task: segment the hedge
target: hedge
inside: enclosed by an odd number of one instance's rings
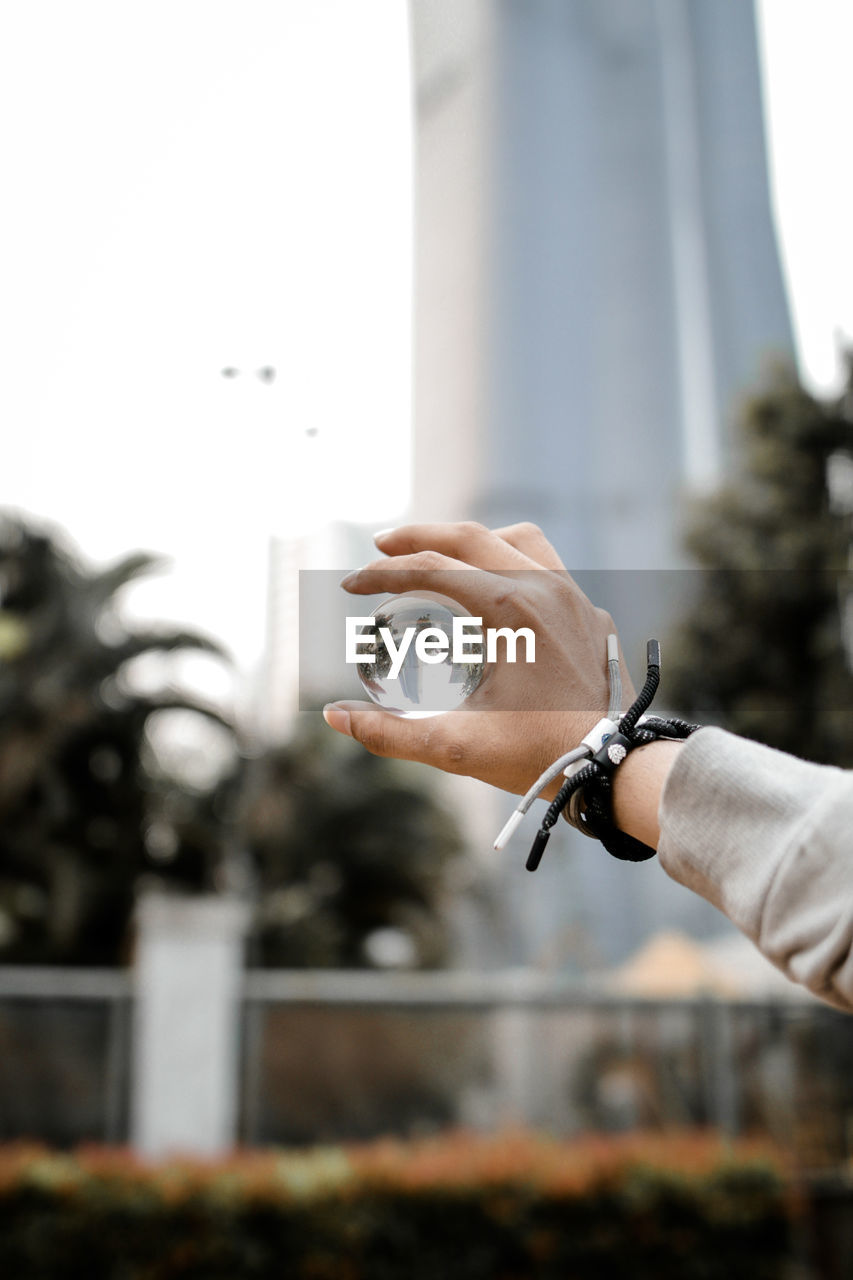
[[[0,1147],[0,1275],[34,1280],[81,1275],[90,1280],[473,1280],[723,1280],[772,1280],[784,1276],[796,1210],[782,1161],[768,1149],[700,1134],[563,1141],[523,1132],[486,1137],[455,1133],[416,1142],[382,1141],[361,1146],[239,1153],[219,1163],[183,1160],[147,1165],[123,1150],[90,1148],[66,1155],[35,1147]]]

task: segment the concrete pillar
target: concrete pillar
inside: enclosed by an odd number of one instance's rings
[[[230,1148],[236,1140],[238,1073],[239,999],[243,963],[242,946],[248,923],[248,905],[219,897],[184,898],[157,894],[144,897],[138,910],[138,936],[135,969],[135,1007],[132,1062],[131,1134],[134,1147],[146,1156],[161,1156],[173,1151],[212,1156]]]

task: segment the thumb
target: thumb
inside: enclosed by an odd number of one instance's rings
[[[327,704],[323,709],[324,719],[331,728],[356,740],[374,755],[434,764],[435,751],[430,749],[430,741],[435,739],[434,729],[426,728],[432,723],[433,717],[409,719],[383,710],[370,702],[343,701]]]

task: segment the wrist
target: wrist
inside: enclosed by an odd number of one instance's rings
[[[660,835],[658,812],[660,798],[664,783],[684,742],[664,739],[660,739],[632,750],[613,775],[613,821],[618,829],[654,849],[658,846]]]

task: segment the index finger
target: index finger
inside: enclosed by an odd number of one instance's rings
[[[510,570],[533,569],[543,567],[528,556],[523,547],[474,521],[453,523],[420,523],[406,525],[375,535],[376,546],[385,554],[396,557],[414,554],[423,551],[435,551],[466,566],[498,573]]]
[[[388,592],[395,594],[419,590],[432,591],[459,602],[474,616],[495,618],[499,614],[505,618],[508,610],[513,610],[513,602],[525,576],[524,571],[517,571],[511,578],[471,566],[445,556],[434,550],[423,550],[410,555],[401,555],[375,561],[348,575],[340,583],[351,594],[370,595]],[[534,568],[530,573],[543,572]]]

